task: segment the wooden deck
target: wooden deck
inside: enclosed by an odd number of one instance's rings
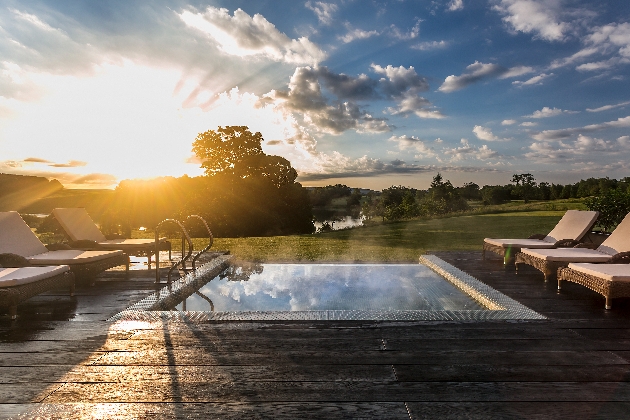
[[[12,323],[5,317],[0,320],[0,419],[14,416],[52,418],[291,418],[484,419],[626,418],[630,417],[630,299],[613,300],[613,310],[604,311],[604,298],[582,287],[567,283],[560,295],[553,283],[545,284],[539,272],[525,267],[517,276],[512,269],[505,270],[499,257],[482,263],[479,252],[450,252],[435,254],[550,319],[543,321],[514,321],[467,323],[437,322],[319,322],[125,323],[113,325],[104,320],[154,291],[151,277],[135,277],[127,281],[115,276],[104,277],[93,287],[80,289],[74,301],[60,293],[37,297],[19,308],[20,318]]]

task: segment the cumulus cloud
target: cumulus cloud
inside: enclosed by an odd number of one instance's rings
[[[562,139],[571,137],[572,135],[603,130],[610,128],[621,128],[630,127],[630,115],[616,120],[597,124],[593,124],[581,127],[552,130],[547,130],[537,133],[532,136],[535,139],[540,141]]]
[[[563,114],[574,114],[579,112],[577,111],[564,110],[557,108],[544,107],[540,110],[537,110],[531,114],[523,117],[526,118],[537,118],[535,119],[543,118],[547,118],[552,117]]]
[[[447,6],[447,10],[450,11],[456,11],[463,10],[464,7],[463,0],[451,0],[448,4]]]
[[[595,28],[592,33],[587,39],[587,43],[597,46],[607,48],[605,47],[616,49],[619,55],[627,59],[630,59],[630,23],[627,22],[623,23],[614,23]]]
[[[504,139],[500,138],[493,134],[490,128],[488,128],[478,125],[476,125],[472,130],[478,139],[486,141],[505,141],[510,139]]]
[[[622,152],[627,152],[629,145],[620,138],[615,141],[609,141],[580,134],[575,141],[570,142],[558,141],[546,141],[536,142],[530,145],[529,152],[524,155],[528,158],[548,162],[557,162],[561,160],[571,161],[582,160],[584,156],[592,157],[598,154],[606,154],[610,155]]]
[[[461,146],[449,149],[445,149],[443,153],[448,156],[450,156],[452,161],[460,161],[468,159],[483,160],[487,160],[500,157],[499,153],[490,149],[486,144],[479,147],[474,146],[469,144],[468,140],[464,139],[461,139]]]
[[[394,67],[390,65],[384,67],[373,63],[372,70],[381,77],[377,80],[364,74],[353,76],[331,72],[326,66],[314,67],[297,67],[290,80],[288,91],[273,90],[263,98],[262,102],[274,102],[284,109],[302,114],[306,122],[318,130],[333,134],[339,134],[350,129],[365,132],[382,132],[391,130],[385,119],[371,116],[358,102],[375,99],[393,100],[397,106],[387,108],[388,114],[405,116],[413,114],[421,118],[444,118],[440,111],[436,110],[427,99],[418,94],[428,89],[426,78],[419,76],[412,67]],[[334,99],[327,97],[333,95]]]
[[[418,158],[433,157],[436,155],[435,151],[433,147],[429,145],[424,141],[417,137],[413,136],[401,135],[403,136],[393,136],[389,138],[389,141],[397,143],[399,150],[411,150],[418,154],[414,157]]]
[[[517,81],[511,82],[515,85],[520,86],[539,85],[542,84],[543,80],[544,80],[554,75],[553,73],[547,74],[544,74],[544,73],[537,76],[531,78],[526,81]]]
[[[501,124],[504,125],[513,125],[517,123],[517,120],[511,119],[505,119],[507,120],[503,120]]]
[[[587,108],[586,110],[589,112],[601,112],[616,108],[625,106],[630,104],[630,101],[627,101],[616,104],[610,105],[606,105],[596,108]]]
[[[583,60],[592,55],[600,52],[600,48],[591,47],[585,48],[570,56],[562,59],[553,60],[549,68],[554,69],[570,65]]]
[[[561,41],[565,39],[565,34],[569,29],[569,25],[559,20],[560,4],[560,0],[499,0],[493,9],[503,15],[502,20],[515,31],[526,33],[533,33],[535,38],[550,41]]]
[[[527,122],[523,122],[519,125],[522,126],[527,127],[536,126],[537,124],[536,122],[526,121]]]
[[[326,58],[326,53],[307,38],[291,39],[279,30],[263,16],[259,14],[251,16],[241,9],[236,9],[231,17],[228,9],[209,7],[202,13],[194,13],[190,11],[185,11],[178,15],[186,25],[199,30],[211,37],[226,54],[243,57],[248,56],[262,56],[275,61],[281,61],[293,64],[315,64]]]
[[[334,13],[338,11],[338,5],[330,3],[325,3],[320,1],[316,2],[307,1],[305,4],[305,7],[313,11],[316,15],[320,23],[326,25],[330,25],[333,21],[333,17]]]
[[[87,165],[87,162],[79,161],[75,160],[71,160],[65,163],[56,163],[46,159],[35,157],[28,157],[21,162],[28,163],[39,163],[44,164],[50,167],[61,168],[82,167]]]

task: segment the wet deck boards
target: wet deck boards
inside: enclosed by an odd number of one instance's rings
[[[552,283],[545,284],[539,271],[525,269],[517,275],[503,267],[499,258],[482,262],[478,252],[435,253],[448,262],[549,318],[544,321],[511,321],[468,323],[440,322],[268,322],[174,323],[132,323],[114,327],[104,320],[152,292],[151,278],[103,279],[93,287],[80,289],[78,299],[71,301],[61,293],[37,297],[20,308],[21,317],[16,322],[0,321],[0,419],[19,415],[51,417],[102,417],[169,418],[198,417],[245,418],[372,418],[404,419],[441,418],[626,418],[630,413],[630,300],[616,300],[612,311],[604,311],[604,298],[578,285],[567,284],[559,295]]]

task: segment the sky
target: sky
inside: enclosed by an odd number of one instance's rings
[[[307,187],[340,183],[378,190],[396,185],[425,189],[438,171],[456,186],[469,182],[506,185],[515,173],[531,173],[539,181],[567,184],[591,177],[630,177],[630,3],[626,0],[391,0],[301,1],[297,0],[141,1],[107,1],[5,0],[0,3],[0,172],[56,178],[68,188],[113,188],[123,179],[203,174],[190,147],[198,133],[230,125],[244,125],[262,133],[264,153],[286,157],[298,171],[298,181]]]

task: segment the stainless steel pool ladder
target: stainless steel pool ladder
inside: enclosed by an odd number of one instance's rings
[[[167,282],[170,286],[171,280],[171,273],[177,266],[181,264],[183,270],[187,273],[187,270],[185,266],[185,262],[191,255],[193,251],[193,246],[192,241],[187,231],[182,223],[174,219],[165,219],[157,225],[155,229],[156,247],[156,278],[155,283],[160,283],[159,254],[159,248],[157,244],[159,243],[159,228],[166,224],[174,224],[179,227],[182,234],[182,246],[181,251],[182,258],[178,261],[174,262],[168,271]],[[185,248],[185,241],[188,245],[188,253],[184,256]]]
[[[214,238],[212,233],[205,219],[198,215],[189,215],[184,222],[184,226],[189,226],[191,221],[197,220],[202,222],[208,234],[209,243],[201,250],[193,256],[192,261],[192,269],[194,270],[196,269],[195,264],[197,260],[203,253],[208,251],[211,247],[213,243]]]

